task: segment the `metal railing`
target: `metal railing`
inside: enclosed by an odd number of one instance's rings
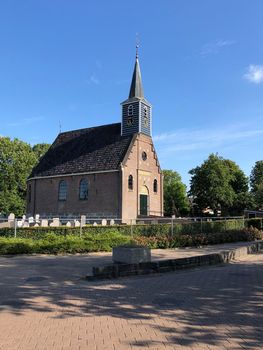
[[[147,226],[148,225],[169,225],[171,235],[178,233],[191,233],[196,232],[200,233],[209,232],[215,232],[219,227],[221,231],[232,229],[240,229],[246,227],[246,223],[249,219],[242,216],[237,216],[233,217],[185,217],[181,218],[161,217],[147,217],[128,220],[127,225],[130,225],[130,234],[133,235],[136,226],[141,225]],[[24,216],[21,218],[0,218],[0,228],[8,227],[14,230],[14,237],[17,237],[17,229],[29,228],[30,227],[49,228],[52,230],[53,227],[70,227],[78,229],[81,236],[83,227],[88,225],[95,226],[113,226],[122,224],[122,220],[119,218],[109,218],[78,216],[44,217],[44,218],[37,215],[34,217],[28,217]],[[257,218],[261,220],[260,225],[261,229],[263,229],[263,218]]]

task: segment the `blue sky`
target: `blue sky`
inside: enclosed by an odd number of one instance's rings
[[[146,98],[153,104],[153,137],[162,168],[177,170],[187,184],[189,179],[188,171],[199,164],[213,152],[235,161],[248,175],[256,160],[263,159],[263,24],[262,20],[263,0],[144,0],[95,0],[11,0],[0,2],[0,135],[19,138],[32,144],[43,142],[51,143],[59,132],[59,123],[63,131],[121,121],[120,102],[127,98],[134,64],[136,32],[140,35],[139,55]]]

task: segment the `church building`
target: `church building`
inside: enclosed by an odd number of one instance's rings
[[[152,139],[152,106],[144,97],[142,81],[138,57],[136,52],[136,60],[128,99],[121,103],[122,109],[122,122],[65,132],[59,134],[52,145],[33,170],[27,182],[27,215],[39,214],[43,216],[75,216],[84,215],[88,217],[109,218],[119,218],[125,224],[136,218],[145,217],[163,216],[163,178],[162,173]]]

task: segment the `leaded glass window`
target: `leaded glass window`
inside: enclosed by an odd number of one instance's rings
[[[67,198],[67,184],[65,180],[61,180],[63,181],[60,181],[59,185],[58,198],[60,201],[65,201]]]
[[[153,183],[153,189],[154,193],[157,193],[158,189],[158,184],[156,178]]]
[[[88,183],[86,179],[82,179],[80,182],[79,189],[79,199],[84,200],[88,198]]]
[[[129,175],[128,182],[128,188],[129,190],[133,190],[133,176],[131,175]]]

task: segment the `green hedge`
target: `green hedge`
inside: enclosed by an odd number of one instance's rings
[[[243,229],[245,225],[245,221],[242,219],[233,219],[229,220],[207,221],[184,222],[180,223],[177,222],[173,224],[173,230],[171,224],[154,224],[136,225],[132,226],[128,225],[100,226],[86,226],[82,228],[82,233],[95,235],[102,234],[107,234],[113,231],[125,235],[131,235],[141,236],[172,235],[209,233],[217,233]],[[63,226],[59,227],[41,227],[17,228],[17,237],[22,238],[40,239],[44,237],[49,233],[53,233],[59,236],[68,236],[66,235],[76,236],[80,236],[80,228],[71,228]],[[0,231],[0,236],[5,237],[14,237],[14,228],[2,228]]]
[[[37,227],[21,228],[17,228],[16,233],[18,238],[24,238],[41,239],[50,234],[50,233],[54,234],[58,236],[80,236],[80,228],[78,227],[74,228],[74,227],[59,226],[61,227]],[[111,234],[112,232],[116,232],[122,234],[129,234],[129,229],[123,225],[117,226],[112,227],[108,226],[86,226],[82,228],[82,234],[90,234],[94,235],[105,234]],[[0,237],[14,237],[14,228],[0,228]]]
[[[151,248],[169,248],[195,246],[201,246],[211,244],[226,243],[240,241],[252,241],[263,238],[263,233],[255,228],[250,228],[241,230],[234,230],[227,232],[216,233],[188,234],[173,235],[167,234],[165,235],[161,232],[155,236],[151,235],[135,235],[132,237],[115,232],[99,233],[96,235],[88,233],[84,233],[81,237],[69,235],[61,236],[53,233],[47,234],[40,239],[0,237],[0,255],[7,254],[21,254],[44,253],[48,254],[69,253],[82,253],[102,251],[111,251],[112,247],[120,245],[134,244],[147,246]]]
[[[44,253],[50,254],[67,253],[81,253],[103,251],[111,251],[112,247],[131,243],[131,239],[129,237],[116,233],[111,233],[109,234],[100,234],[96,235],[84,234],[81,238],[76,236],[66,235],[68,236],[58,236],[55,234],[48,234],[42,239],[20,238],[0,237],[0,254],[21,254]]]
[[[252,241],[256,240],[263,239],[263,232],[258,230],[255,228],[248,228],[240,230],[234,230],[226,232],[209,233],[195,234],[185,234],[170,236],[157,235],[155,236],[136,236],[132,239],[138,244],[147,246],[153,249],[156,248],[166,248],[193,247],[200,246],[226,243],[242,241]]]

